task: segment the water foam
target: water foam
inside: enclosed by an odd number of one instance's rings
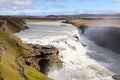
[[[62,58],[60,58],[63,62],[63,68],[61,69],[51,70],[53,71],[49,72],[49,75],[47,76],[54,78],[56,80],[114,80],[111,77],[113,73],[107,69],[103,66],[99,64],[94,60],[89,57],[86,53],[86,51],[84,47],[82,46],[81,42],[76,40],[72,38],[67,38],[66,40],[67,44],[65,44],[62,42],[56,45],[57,49],[58,47],[60,51],[60,56],[62,56]]]
[[[97,49],[97,45],[96,45],[90,41],[85,38],[81,38],[78,32],[77,28],[73,27],[75,26],[67,25],[63,30],[61,30],[60,34],[55,36],[49,36],[51,33],[48,35],[44,36],[40,36],[42,34],[38,34],[40,35],[38,36],[32,36],[32,34],[26,35],[24,34],[29,32],[25,31],[22,33],[23,32],[16,34],[20,37],[21,37],[24,42],[29,43],[41,44],[44,45],[49,44],[53,45],[59,49],[60,53],[59,52],[59,57],[63,63],[63,67],[61,69],[57,69],[51,70],[47,75],[55,80],[114,80],[110,77],[115,73],[111,71],[104,65],[111,65],[110,62],[107,62],[103,60],[104,61],[100,60],[99,61],[98,63],[97,60],[92,58],[92,57],[88,55],[90,52],[91,55],[95,55],[96,53],[96,57],[99,57],[97,53],[98,49],[102,49],[100,48]],[[81,40],[83,39],[87,45],[86,49],[83,45],[82,45],[80,40]],[[96,51],[92,51],[95,49],[92,50],[89,45],[94,45],[91,47],[95,48]],[[57,22],[57,25],[58,25],[62,28],[60,25],[62,24]],[[32,33],[33,26],[32,28],[31,26],[31,30],[30,32]],[[104,56],[104,55],[105,54],[101,54],[105,58],[109,58]],[[75,34],[76,36],[77,34],[78,38],[74,37]],[[41,22],[42,25],[48,24],[46,23],[42,24]],[[69,29],[67,31],[67,26],[68,26]],[[35,32],[33,35],[36,33],[40,33],[39,32]],[[52,23],[53,26],[53,24],[55,25],[56,23]],[[38,22],[37,25],[39,24],[40,27],[40,25]],[[62,33],[63,31],[64,35]],[[105,48],[104,50],[106,51]],[[65,28],[66,30],[64,30]],[[110,52],[109,50],[108,52]],[[87,53],[88,51],[89,53]],[[102,53],[101,51],[100,53]],[[104,59],[106,60],[108,59]],[[110,58],[109,60],[111,60]],[[50,26],[50,23],[49,24]],[[95,54],[92,54],[93,53]],[[100,62],[102,63],[99,63]]]

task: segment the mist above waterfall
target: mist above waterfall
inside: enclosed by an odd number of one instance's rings
[[[85,36],[89,39],[93,41],[97,44],[104,47],[108,48],[116,52],[120,53],[120,28],[116,26],[114,26],[112,25],[117,23],[116,22],[112,22],[112,20],[107,20],[109,21],[101,21],[101,23],[99,23],[99,26],[91,26],[86,29],[84,33]]]

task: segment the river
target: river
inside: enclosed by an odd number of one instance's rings
[[[28,22],[27,25],[29,28],[29,29],[16,34],[19,37],[26,43],[30,43],[37,44],[46,45],[48,44],[53,45],[58,48],[60,52],[59,57],[63,62],[63,67],[64,68],[51,70],[47,75],[55,80],[115,80],[111,77],[115,74],[119,74],[120,72],[120,61],[120,55],[119,55],[112,51],[106,48],[99,46],[92,41],[88,39],[83,35],[82,35],[80,30],[70,24],[60,23],[59,21],[57,22]],[[84,47],[81,43],[81,42],[86,45]]]

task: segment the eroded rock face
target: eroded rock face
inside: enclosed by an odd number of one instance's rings
[[[59,52],[58,49],[53,46],[48,45],[42,46],[44,45],[37,45],[29,44],[33,49],[30,53],[29,58],[27,58],[26,63],[28,65],[33,67],[39,71],[45,74],[47,74],[48,71],[57,67],[62,67],[62,63],[59,59],[58,56]]]
[[[84,35],[89,39],[93,41],[97,44],[104,47],[111,49],[111,50],[116,52],[119,53],[120,53],[120,28],[116,27],[90,27],[85,30]]]

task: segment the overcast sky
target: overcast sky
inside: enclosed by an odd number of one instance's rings
[[[0,0],[0,15],[34,15],[32,16],[41,15],[39,16],[48,15],[55,15],[72,14],[111,14],[120,13],[120,0]]]

